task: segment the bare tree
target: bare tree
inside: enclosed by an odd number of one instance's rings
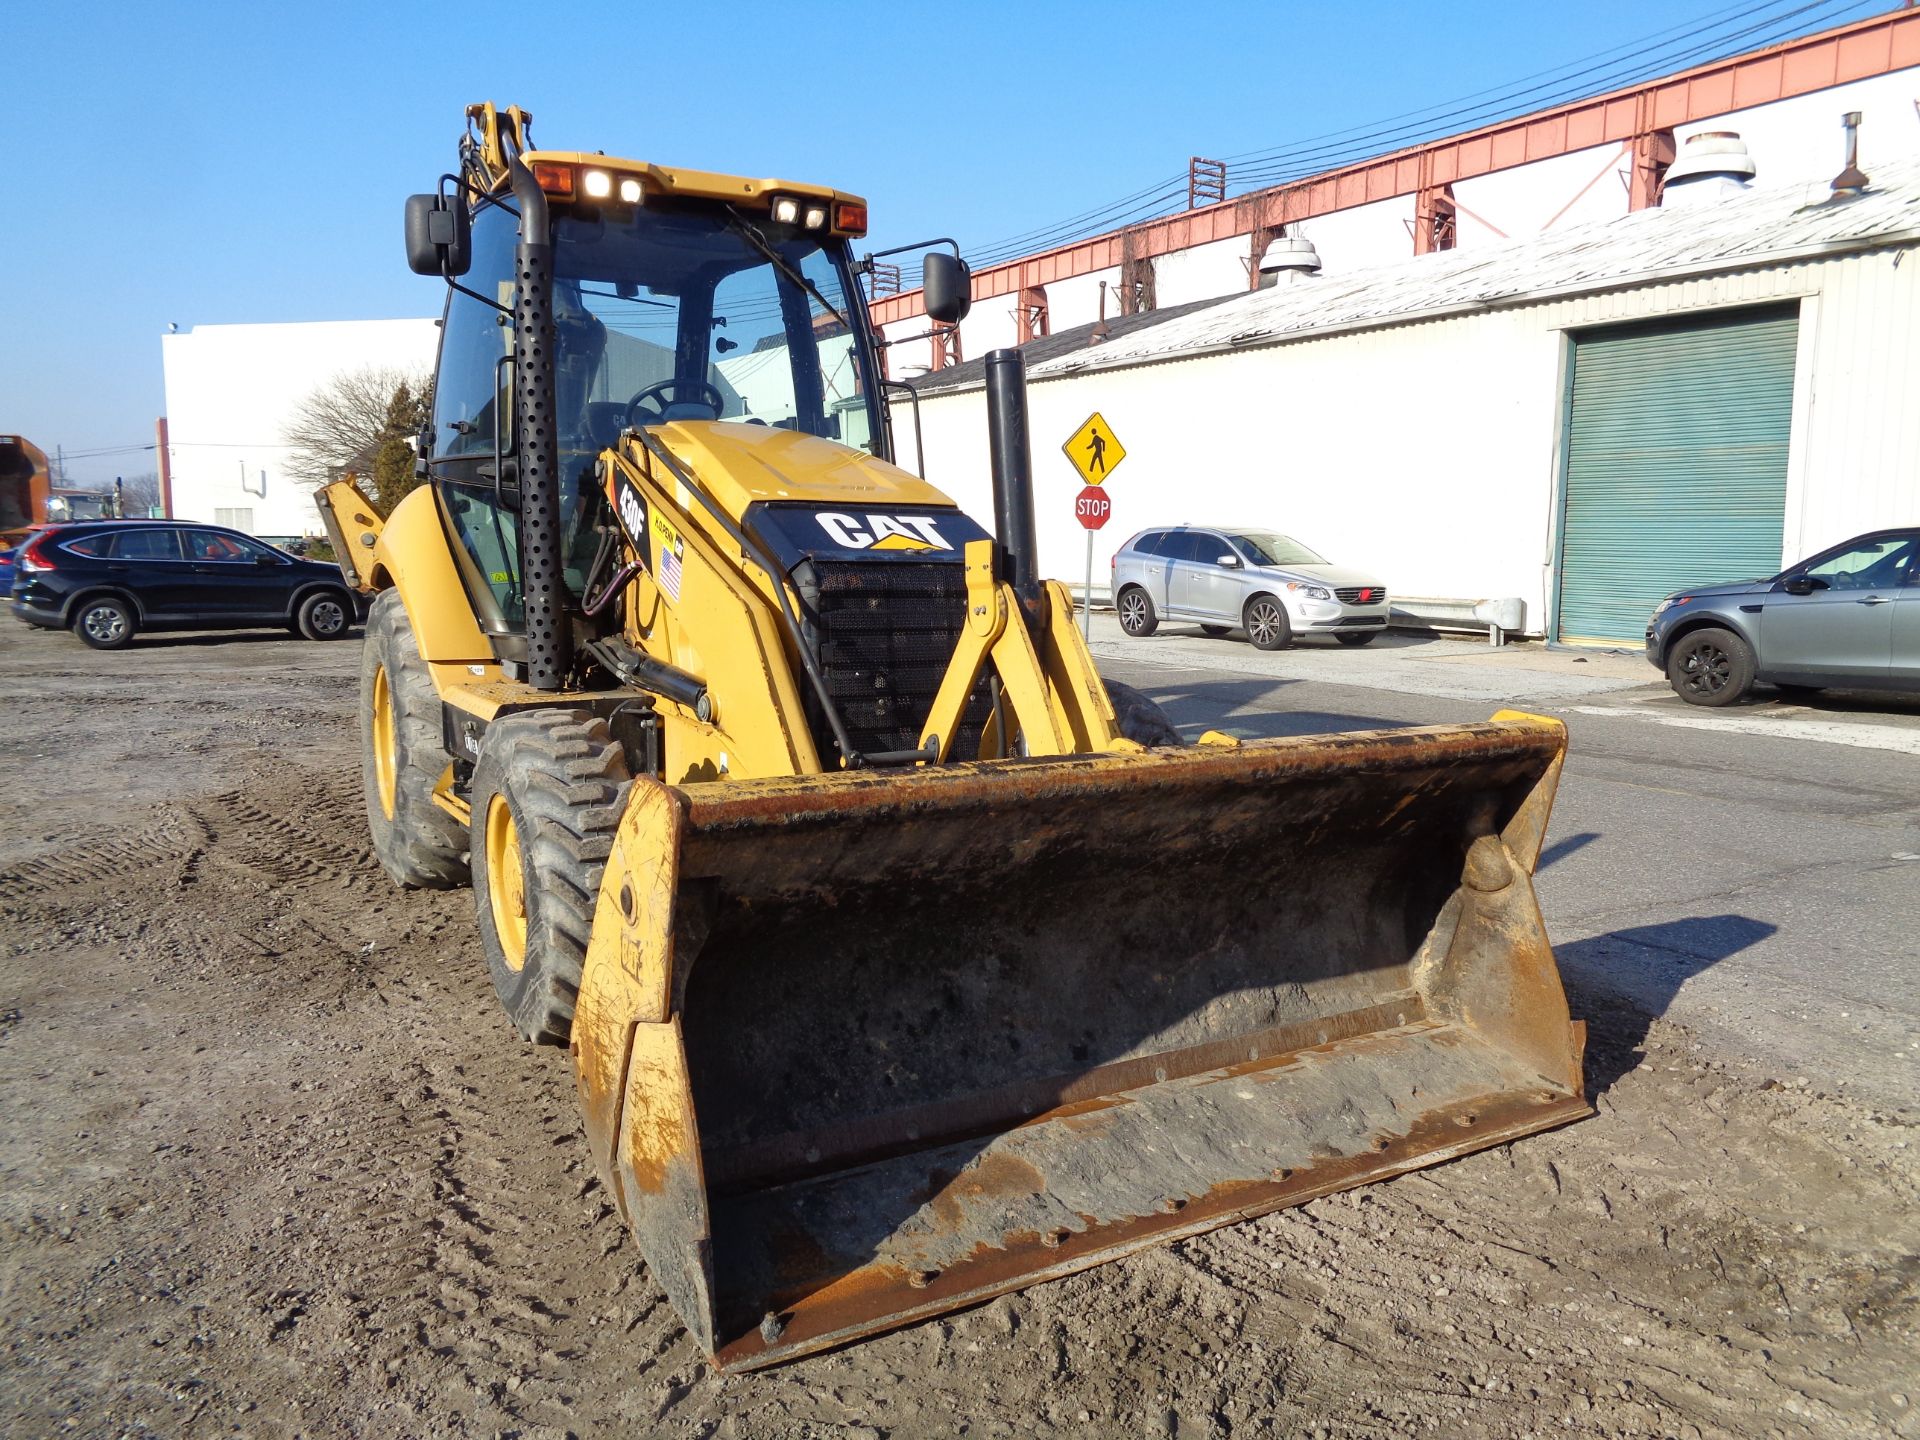
[[[404,392],[417,397],[431,394],[431,376],[397,367],[371,366],[337,373],[302,400],[282,433],[291,450],[285,468],[290,477],[319,488],[349,469],[369,473],[383,441],[391,439],[390,426],[395,397]]]

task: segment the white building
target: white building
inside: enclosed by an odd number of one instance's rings
[[[283,469],[289,452],[282,433],[302,400],[339,374],[365,368],[386,368],[431,375],[439,333],[433,318],[302,323],[205,325],[162,337],[172,511],[179,518],[215,522],[260,535],[316,534],[318,521],[310,486],[290,478]]]
[[[1086,539],[1072,512],[1080,482],[1058,447],[1096,410],[1129,452],[1110,484],[1114,519],[1095,535],[1095,593],[1105,588],[1112,551],[1141,528],[1184,522],[1261,526],[1292,534],[1335,561],[1378,573],[1399,597],[1524,598],[1527,632],[1568,640],[1636,644],[1652,603],[1680,585],[1772,573],[1812,551],[1869,529],[1920,518],[1920,161],[1868,166],[1872,183],[1858,198],[1837,198],[1825,183],[1777,185],[1348,272],[1304,277],[1216,303],[1127,318],[1099,345],[1082,329],[1029,344],[1029,403],[1043,572],[1078,582]],[[975,515],[991,515],[987,423],[978,359],[918,380],[927,477]],[[911,407],[894,404],[898,452],[910,466],[916,451]]]
[[[1844,164],[1842,117],[1857,113],[1862,162],[1867,168],[1920,155],[1920,10],[1900,9],[1613,92],[1572,102],[1024,256],[976,266],[973,309],[957,328],[959,360],[1091,322],[1104,310],[1110,317],[1243,293],[1253,287],[1255,259],[1280,234],[1310,240],[1327,276],[1371,269],[1427,251],[1472,250],[1625,215],[1657,205],[1667,168],[1698,135],[1737,131],[1763,186],[1831,179]],[[874,299],[873,316],[889,342],[891,375],[906,379],[953,362],[952,339],[930,331],[917,288]]]

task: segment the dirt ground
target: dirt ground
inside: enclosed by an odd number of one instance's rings
[[[779,1370],[728,1380],[711,1373],[655,1287],[591,1174],[564,1054],[518,1043],[492,1001],[464,893],[403,893],[386,882],[365,844],[353,717],[358,644],[310,645],[275,636],[149,640],[109,656],[0,619],[0,1202],[0,1429],[14,1436],[724,1437],[985,1436],[1920,1436],[1920,1135],[1911,1121],[1728,1064],[1680,1030],[1594,994],[1573,997],[1594,1027],[1589,1076],[1600,1114],[1568,1129],[1205,1236]]]

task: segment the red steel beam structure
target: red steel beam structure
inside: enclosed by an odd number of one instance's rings
[[[995,297],[1225,239],[1245,236],[1362,204],[1403,196],[1610,142],[1634,144],[1637,209],[1651,202],[1652,182],[1641,178],[1672,153],[1656,132],[1920,64],[1920,9],[1907,8],[1708,64],[1645,84],[1578,101],[1232,199],[973,272],[974,299]],[[918,289],[872,302],[873,321],[883,325],[922,315],[921,293]]]

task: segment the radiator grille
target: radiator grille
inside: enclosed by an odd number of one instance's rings
[[[964,566],[950,563],[816,561],[796,574],[809,639],[854,748],[864,753],[914,749],[966,619]],[[991,704],[984,673],[968,704],[961,729],[949,753],[951,759],[975,759]],[[839,755],[825,714],[810,686],[804,688],[809,724],[825,768],[837,768]]]
[[[1336,589],[1334,593],[1339,601],[1346,604],[1377,604],[1386,602],[1386,594],[1384,587],[1350,587]]]

